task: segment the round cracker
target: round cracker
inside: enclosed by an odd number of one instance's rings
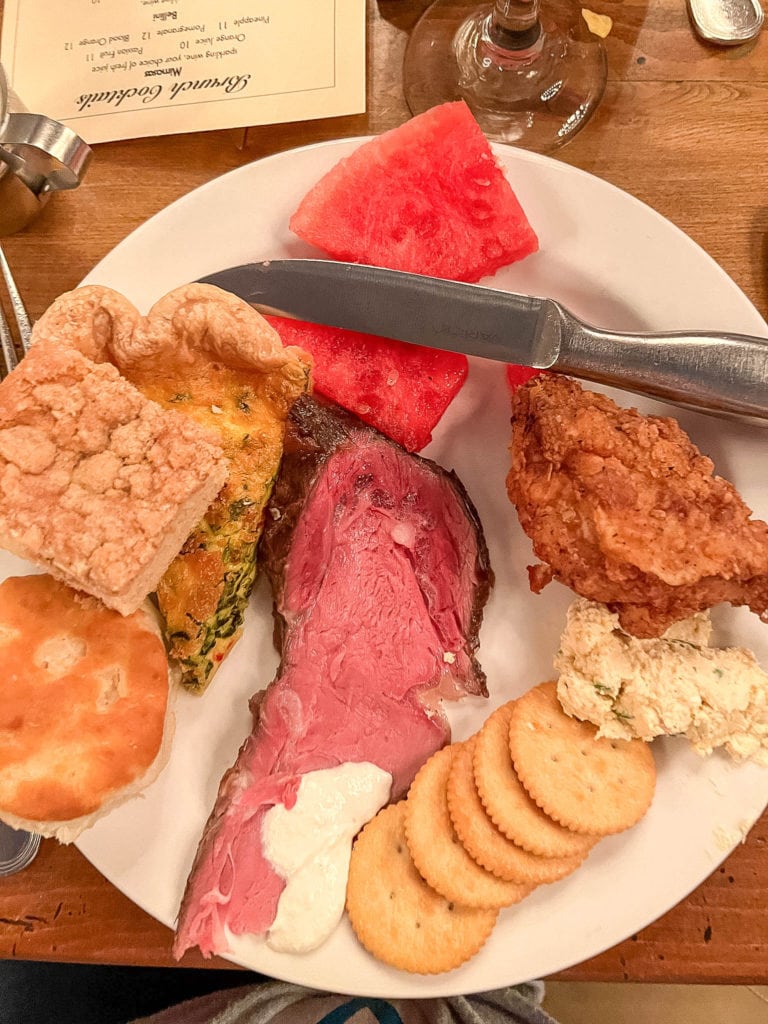
[[[484,944],[492,931],[498,914],[497,910],[469,908],[446,899],[428,886],[416,869],[410,856],[405,835],[405,800],[384,809],[362,830],[353,847],[347,886],[347,910],[353,929],[362,945],[374,956],[393,967],[414,973],[431,974],[452,970],[470,959]]]
[[[532,887],[501,879],[481,867],[469,854],[457,838],[452,825],[447,802],[447,781],[458,743],[436,752],[422,767],[411,785],[406,803],[406,836],[411,856],[418,871],[430,886],[449,900],[480,908],[498,908],[516,903],[528,895]]]
[[[494,824],[485,811],[474,781],[472,760],[475,743],[474,736],[460,747],[454,756],[447,785],[447,798],[449,811],[454,830],[465,849],[482,867],[503,879],[529,886],[553,883],[573,872],[583,861],[583,855],[567,858],[542,857],[528,852],[507,838]]]
[[[473,759],[474,778],[483,806],[493,822],[505,836],[529,852],[544,857],[585,857],[596,841],[565,828],[547,816],[528,794],[516,774],[509,749],[509,722],[514,701],[498,707],[489,717],[476,737]]]
[[[516,702],[510,717],[509,734],[510,751],[517,774],[534,801],[550,816],[575,831],[595,835],[606,835],[620,832],[636,824],[648,810],[654,795],[656,774],[653,756],[648,744],[638,738],[628,741],[597,737],[597,729],[593,725],[568,716],[558,702],[556,682],[547,682],[533,688]]]

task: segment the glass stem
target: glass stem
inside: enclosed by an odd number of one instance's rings
[[[502,50],[517,51],[528,49],[537,41],[541,33],[541,27],[539,19],[539,0],[495,0],[494,7],[489,26],[489,36],[492,44]]]

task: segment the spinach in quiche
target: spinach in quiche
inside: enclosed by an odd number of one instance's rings
[[[309,388],[309,366],[294,358],[279,369],[263,373],[224,365],[203,356],[170,372],[166,367],[142,365],[140,380],[134,374],[132,379],[151,400],[189,415],[219,432],[230,465],[227,483],[162,578],[157,589],[158,604],[164,620],[169,654],[181,664],[183,685],[195,692],[203,691],[242,632],[245,609],[256,578],[256,551],[267,502],[280,464],[285,420],[293,400]]]

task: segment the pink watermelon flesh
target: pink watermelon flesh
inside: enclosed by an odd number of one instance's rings
[[[307,194],[289,222],[292,232],[336,259],[474,283],[538,249],[538,240],[510,185],[492,153],[488,142],[463,100],[435,107],[363,145],[331,169]]]
[[[542,373],[547,372],[538,369],[514,364],[510,364],[506,366],[506,377],[509,388],[513,393],[518,388],[534,377]]]
[[[315,389],[355,414],[361,419],[412,452],[419,451],[430,441],[432,431],[467,378],[468,362],[465,355],[429,349],[371,335],[269,315],[267,319],[278,332],[284,344],[299,346],[311,354],[314,362],[313,375]]]

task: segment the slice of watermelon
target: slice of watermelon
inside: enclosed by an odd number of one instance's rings
[[[369,264],[472,283],[537,250],[539,242],[485,137],[463,100],[437,106],[363,145],[341,161],[310,190],[290,220],[290,228],[305,241],[339,260]]]
[[[313,382],[316,390],[354,413],[364,421],[396,441],[409,451],[420,451],[431,439],[431,433],[450,403],[462,386],[468,374],[468,361],[465,355],[434,350],[371,335],[274,316],[266,316],[267,321],[278,331],[284,344],[300,346],[313,356]]]

